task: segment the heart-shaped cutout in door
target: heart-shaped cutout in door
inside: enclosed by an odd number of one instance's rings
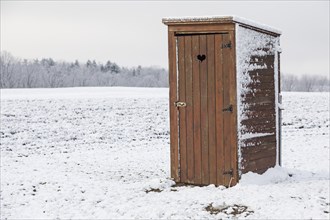
[[[197,55],[197,59],[201,62],[206,59],[206,57],[203,53],[203,55]]]

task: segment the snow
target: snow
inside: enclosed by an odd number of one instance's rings
[[[275,107],[276,127],[276,147],[277,151],[276,158],[276,164],[279,165],[280,165],[280,156],[281,158],[280,151],[280,129],[278,125],[280,124],[280,109],[279,96],[282,94],[279,94],[279,80],[278,82],[279,74],[279,65],[278,67],[279,59],[279,52],[278,47],[279,49],[280,40],[278,36],[277,38],[275,38],[274,58],[274,78],[275,98]]]
[[[97,98],[166,98],[168,95],[168,88],[146,88],[136,87],[138,88],[130,87],[114,87],[110,89],[107,87],[82,87],[72,88],[59,88],[55,89],[49,88],[33,88],[28,90],[24,89],[1,89],[1,100],[10,99],[84,99],[88,98],[92,99]]]
[[[251,219],[329,219],[329,155],[330,151],[329,140],[329,93],[283,93],[283,165],[269,170],[263,175],[248,173],[243,175],[240,183],[232,188],[218,187],[211,185],[203,187],[193,186],[176,186],[170,178],[168,100],[168,89],[122,88],[72,88],[68,89],[15,89],[1,90],[1,218],[16,219],[58,218],[65,219],[133,219],[211,219],[228,218]],[[211,214],[206,208],[211,206],[218,211]],[[235,216],[235,210],[244,210]]]
[[[257,174],[252,172],[249,172],[242,176],[240,183],[240,185],[246,186],[247,185],[259,185],[276,184],[282,182],[288,181],[290,178],[289,173],[284,169],[278,166],[274,167],[276,168],[271,168],[267,170],[267,172],[262,175]]]
[[[279,37],[275,37],[246,28],[242,27],[237,24],[236,27],[236,59],[237,67],[236,65],[237,79],[236,81],[237,85],[237,121],[238,133],[237,131],[238,139],[238,154],[239,168],[241,168],[241,163],[242,159],[241,154],[241,148],[245,147],[243,140],[248,138],[251,134],[246,132],[245,126],[241,125],[242,120],[247,118],[246,113],[244,110],[247,104],[244,104],[245,95],[250,92],[251,89],[247,86],[252,82],[249,72],[253,70],[263,69],[268,68],[264,65],[258,65],[254,63],[251,64],[251,57],[256,55],[261,56],[270,55],[274,54],[275,57],[274,62],[274,75],[276,79],[278,77],[277,71],[278,69],[277,60],[277,50],[279,47]],[[275,98],[276,106],[278,101],[277,95],[278,91],[277,79],[275,80]],[[276,125],[278,125],[278,111],[276,107]],[[265,136],[261,132],[260,134],[256,134],[256,136]],[[267,48],[268,50],[267,52],[262,49]],[[278,127],[276,128],[277,132],[278,135]],[[278,142],[277,140],[277,150],[278,148]],[[277,155],[277,163],[279,161]]]
[[[241,17],[234,15],[221,15],[223,16],[215,15],[206,15],[204,16],[195,16],[175,17],[166,17],[162,19],[162,22],[166,24],[169,23],[193,22],[232,22],[230,21],[235,22],[242,25],[253,27],[267,31],[272,32],[279,35],[281,34],[281,31],[278,29],[262,23],[253,21],[252,20]]]
[[[262,137],[272,135],[275,133],[246,133],[241,135],[241,140],[249,139],[251,138]]]

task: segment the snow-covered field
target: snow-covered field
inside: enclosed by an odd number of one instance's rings
[[[58,218],[93,219],[99,218],[124,219],[140,218],[145,219],[170,218],[174,219],[199,218],[219,219],[228,217],[254,219],[329,219],[329,179],[329,161],[330,157],[329,138],[329,93],[284,93],[283,132],[283,167],[274,168],[262,175],[250,174],[243,175],[241,182],[233,188],[216,187],[212,185],[204,187],[176,186],[169,178],[169,148],[168,89],[120,88],[69,88],[67,89],[27,89],[1,90],[1,218],[16,219]]]

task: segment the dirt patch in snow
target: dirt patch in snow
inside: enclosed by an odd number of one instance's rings
[[[155,192],[159,193],[163,191],[157,188],[156,189],[152,188],[148,190],[145,190],[146,193]]]
[[[217,207],[218,206],[213,206],[213,202],[206,207],[205,206],[205,210],[209,212],[210,214],[215,215],[220,214],[218,213],[223,213],[227,215],[234,216],[241,216],[246,217],[251,214],[255,212],[251,210],[246,206],[244,205],[235,205],[237,204],[231,205],[225,205]]]

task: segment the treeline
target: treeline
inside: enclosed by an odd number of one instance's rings
[[[71,63],[63,61],[59,62],[55,61],[51,58],[44,58],[40,60],[37,59],[33,60],[19,59],[11,55],[9,52],[3,51],[1,54],[0,66],[1,70],[0,75],[0,88],[46,88],[69,87],[92,86],[117,86],[140,87],[168,87],[168,73],[164,68],[152,67],[141,67],[141,66],[130,68],[121,67],[114,62],[108,61],[105,63],[97,63],[94,59],[93,61],[89,60],[85,63],[81,63],[77,60]]]
[[[282,91],[293,91],[314,92],[329,92],[330,90],[330,80],[326,76],[314,75],[303,75],[300,77],[297,76],[292,74],[284,74],[282,73],[281,83]]]
[[[62,62],[55,61],[51,58],[37,59],[33,60],[19,59],[11,55],[8,51],[1,52],[0,69],[0,88],[45,88],[68,87],[95,86],[116,86],[139,87],[168,87],[168,72],[164,68],[152,67],[141,67],[141,66],[130,68],[121,67],[114,62],[108,61],[105,63],[98,63],[94,60],[89,60],[83,64],[77,61],[71,63],[62,61]],[[304,75],[300,77],[290,74],[281,73],[281,82],[282,91],[295,91],[318,92],[330,91],[330,82],[328,77],[316,75]]]

